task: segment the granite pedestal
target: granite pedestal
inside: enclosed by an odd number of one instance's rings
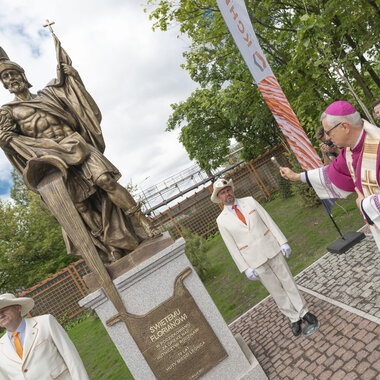
[[[212,365],[212,369],[192,371],[192,367],[198,364],[190,361],[195,357],[192,353],[202,346],[202,342],[196,346],[189,346],[190,335],[196,334],[197,330],[194,326],[186,333],[187,316],[180,312],[180,307],[173,312],[169,311],[166,317],[158,321],[152,321],[150,330],[158,336],[158,331],[169,338],[164,340],[166,352],[161,350],[162,361],[169,360],[163,366],[165,374],[159,377],[163,379],[174,379],[172,370],[185,363],[186,372],[181,375],[181,379],[226,379],[231,380],[268,379],[260,365],[248,347],[240,336],[234,337],[201,281],[192,266],[184,252],[184,239],[179,239],[167,247],[147,258],[113,280],[128,313],[138,316],[146,315],[166,307],[162,304],[173,297],[174,287],[177,276],[187,270],[187,275],[183,278],[182,285],[194,300],[197,307],[203,315],[218,344],[215,346],[221,345],[224,356]],[[144,355],[133,337],[138,331],[133,334],[129,331],[124,322],[119,322],[109,327],[106,322],[116,315],[116,310],[102,289],[98,289],[80,301],[80,305],[95,310],[120,353],[131,373],[136,380],[148,380],[157,378],[151,368]],[[169,332],[169,325],[174,325],[177,320],[184,327]],[[212,351],[215,347],[205,345],[202,349]],[[178,338],[181,333],[188,334],[182,339]],[[148,336],[152,341],[156,339],[154,334]],[[184,354],[178,359],[181,349]],[[170,358],[169,351],[173,351]],[[159,325],[161,330],[156,330]]]

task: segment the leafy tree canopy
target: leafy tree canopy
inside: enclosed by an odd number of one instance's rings
[[[224,163],[224,158],[229,152],[230,139],[234,138],[243,148],[245,158],[249,160],[264,152],[269,148],[279,143],[279,137],[281,133],[270,111],[259,96],[254,87],[246,87],[240,84],[229,86],[221,90],[203,88],[194,91],[185,102],[172,105],[173,112],[169,119],[167,130],[173,130],[180,125],[182,125],[180,140],[185,147],[191,159],[196,159],[202,168],[206,170],[217,167]],[[264,126],[271,126],[265,129]]]
[[[351,101],[359,108],[354,96],[348,89],[342,77],[348,79],[355,92],[369,109],[374,100],[380,98],[379,58],[380,6],[377,0],[330,1],[312,0],[289,1],[279,0],[246,0],[246,6],[261,46],[283,90],[306,132],[312,140],[319,123],[320,112],[331,102],[340,99]],[[147,0],[147,11],[155,29],[166,30],[173,26],[179,26],[180,33],[188,37],[190,44],[184,55],[185,61],[184,67],[192,79],[201,86],[184,102],[172,105],[173,112],[168,122],[167,130],[181,128],[180,139],[191,158],[195,158],[204,169],[220,165],[232,137],[243,144],[245,157],[250,157],[259,153],[264,146],[278,143],[279,133],[274,120],[267,108],[223,20],[215,0],[181,0],[174,2],[170,0]]]
[[[61,227],[37,195],[28,190],[23,183],[20,176],[14,171],[13,175],[14,185],[11,191],[12,202],[0,201],[0,291],[16,292],[29,287],[55,273],[77,259],[67,255],[61,232]]]

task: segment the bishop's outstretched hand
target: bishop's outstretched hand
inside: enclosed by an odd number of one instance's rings
[[[300,173],[295,173],[294,171],[287,167],[280,167],[280,173],[282,177],[288,180],[295,181],[300,181],[301,177]]]

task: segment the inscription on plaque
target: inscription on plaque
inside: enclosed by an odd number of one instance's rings
[[[193,380],[197,379],[227,357],[227,353],[221,344],[189,292],[184,286],[183,279],[191,273],[192,269],[186,268],[175,280],[173,296],[148,313],[142,316],[128,314],[125,321],[131,334],[158,380],[170,379]]]

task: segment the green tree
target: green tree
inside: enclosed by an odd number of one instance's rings
[[[315,131],[319,125],[319,115],[329,102],[342,98],[357,103],[336,71],[336,67],[342,70],[356,92],[368,108],[374,99],[380,97],[379,58],[380,7],[378,1],[370,0],[336,1],[304,0],[300,1],[266,0],[246,0],[247,9],[262,48],[273,70],[300,122],[313,142]],[[244,153],[249,152],[253,155],[268,143],[273,145],[278,142],[275,124],[227,28],[214,0],[181,0],[177,2],[162,0],[158,3],[153,0],[147,0],[147,11],[155,29],[167,30],[170,26],[179,26],[180,33],[188,37],[190,44],[184,55],[185,61],[183,67],[188,71],[190,76],[200,87],[185,102],[172,105],[173,113],[168,122],[168,130],[181,128],[180,138],[191,158],[197,159],[203,168],[220,164],[221,157],[227,150],[229,139],[233,137],[240,142],[244,140]]]
[[[235,139],[243,148],[242,156],[245,160],[249,160],[263,153],[269,148],[277,145],[280,141],[281,132],[276,123],[270,111],[258,94],[254,86],[244,86],[239,83],[230,85],[221,89],[212,88],[196,89],[185,102],[172,105],[173,112],[168,121],[167,131],[181,128],[179,139],[189,154],[190,159],[196,159],[202,169],[207,170],[218,167],[224,163],[224,157],[230,152],[229,148],[231,139]]]
[[[12,202],[0,200],[0,291],[10,291],[14,292],[29,287],[55,273],[77,259],[67,255],[59,224],[37,195],[28,190],[17,173],[13,173],[14,185],[11,191]]]

